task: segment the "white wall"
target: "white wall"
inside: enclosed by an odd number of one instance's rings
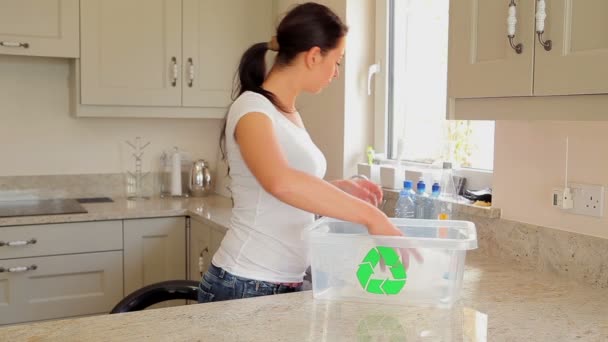
[[[565,137],[569,136],[570,147],[569,170],[569,180],[573,182],[608,185],[608,154],[606,150],[608,143],[608,122],[499,121],[496,125],[495,146],[494,189],[493,205],[502,209],[503,218],[563,230],[601,237],[608,238],[608,205],[604,207],[605,217],[601,219],[564,213],[551,207],[551,191],[553,187],[563,186],[565,174]]]
[[[375,39],[375,0],[326,0],[317,2],[327,5],[344,20],[350,29],[347,39],[346,55],[340,77],[332,82],[331,86],[318,95],[303,94],[298,102],[298,107],[308,131],[315,142],[324,153],[328,163],[326,180],[348,177],[356,173],[356,163],[363,161],[366,146],[373,144],[373,97],[366,96],[367,68],[374,60]],[[280,17],[295,4],[303,1],[291,0],[279,0],[278,13]]]
[[[303,94],[298,100],[297,106],[306,127],[313,140],[324,154],[327,160],[327,167],[326,179],[331,180],[343,177],[344,146],[345,78],[341,77],[332,82],[330,86],[317,95]],[[346,18],[346,0],[326,0],[314,2],[321,3],[329,7],[342,18]],[[278,5],[279,21],[290,8],[304,1],[290,0],[279,0]]]
[[[206,158],[215,166],[220,128],[220,120],[184,119],[118,119],[76,118],[69,115],[69,96],[68,81],[70,69],[68,59],[9,56],[0,56],[0,176],[73,174],[120,173],[133,168],[124,141],[139,136],[152,142],[144,156],[144,168],[149,171],[163,149],[179,146],[196,157]]]
[[[347,5],[347,14],[346,19],[349,29],[346,52],[344,77],[345,81],[344,143],[343,176],[349,177],[357,173],[357,163],[365,161],[365,150],[367,146],[374,145],[374,114],[374,96],[367,96],[367,71],[370,65],[374,63],[375,55],[375,15],[376,5],[374,0],[348,0]]]
[[[550,202],[550,190],[563,183],[564,147],[565,135],[570,135],[570,179],[574,182],[608,185],[608,158],[604,149],[608,144],[608,122],[553,122],[543,121],[535,122],[507,121],[497,122],[495,132],[495,159],[493,181],[493,203],[495,207],[501,208],[505,219],[517,221],[590,235],[608,238],[608,205],[605,209],[606,215],[603,219],[567,214],[552,208]],[[328,179],[351,175],[356,162],[362,160],[365,146],[373,141],[372,98],[365,95],[365,81],[367,66],[373,61],[374,1],[362,0],[334,0],[321,2],[330,6],[349,24],[350,28],[342,77],[320,95],[302,97],[299,106],[304,120],[313,138],[328,158]],[[280,0],[279,14],[298,1]]]

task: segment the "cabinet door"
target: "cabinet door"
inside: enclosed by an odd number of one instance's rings
[[[510,46],[507,29],[508,7],[510,0],[491,1],[481,0],[459,0],[450,2],[449,46],[448,67],[448,96],[454,98],[497,97],[514,96],[532,96],[534,51],[534,18],[535,0],[517,0],[517,22],[514,43],[524,44],[520,55]]]
[[[186,226],[184,217],[177,218],[163,218],[124,220],[124,255],[125,295],[153,283],[169,280],[181,280],[186,279],[186,240],[185,236]]]
[[[240,58],[247,48],[255,43],[269,41],[272,33],[273,15],[273,0],[258,0],[254,1],[246,0],[183,0],[183,55],[184,61],[183,106],[212,107],[226,107],[230,104],[234,76],[239,64]]]
[[[190,257],[189,274],[190,280],[200,280],[204,272],[208,269],[211,264],[211,260],[218,249],[222,240],[225,235],[225,232],[214,227],[211,227],[203,223],[193,219],[191,219],[190,240]]]
[[[193,219],[191,219],[190,237],[189,280],[200,280],[203,274],[209,267],[211,259],[210,247],[211,231],[209,227],[204,224]]]
[[[181,0],[81,0],[81,103],[92,105],[181,106],[181,83],[180,74],[181,52]]]
[[[0,268],[4,268],[5,272],[0,272],[0,325],[66,317],[104,313],[108,313],[123,298],[123,285],[122,252],[118,251],[108,252],[77,254],[57,256],[0,260]],[[37,267],[33,270],[11,273],[5,271],[9,268],[30,267],[34,265]]]
[[[78,14],[79,0],[1,0],[0,5],[0,49],[0,54],[58,57],[70,57],[77,58],[79,54],[79,18]]]
[[[544,39],[552,41],[552,49],[547,51],[536,41],[535,77],[534,90],[535,95],[560,95],[608,93],[608,28],[608,0],[587,0],[583,1],[565,0],[546,0],[546,16]]]

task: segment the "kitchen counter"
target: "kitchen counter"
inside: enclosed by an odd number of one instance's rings
[[[486,259],[472,250],[468,255],[463,287],[462,301],[451,310],[430,309],[374,304],[327,302],[313,300],[311,292],[306,292],[225,302],[167,308],[116,315],[108,315],[17,325],[0,328],[0,341],[43,340],[70,341],[142,340],[183,341],[350,341],[354,340],[491,341],[608,341],[608,289],[596,289],[562,278],[493,259]],[[145,201],[130,201],[116,198],[114,203],[83,204],[89,213],[79,214],[0,218],[0,227],[6,226],[178,216],[188,216],[220,229],[228,226],[231,213],[231,200],[217,195],[204,198],[174,199],[153,198]]]
[[[136,340],[157,341],[387,341],[601,341],[608,341],[608,290],[591,288],[556,277],[492,260],[483,259],[472,253],[465,272],[462,302],[450,310],[342,302],[327,302],[314,300],[311,292],[307,292],[143,311],[116,315],[107,315],[30,324],[0,328],[0,341],[46,340],[57,341],[132,341]]]
[[[132,219],[179,216],[188,216],[223,229],[229,226],[232,205],[230,199],[215,194],[207,197],[197,198],[154,198],[147,200],[131,201],[124,198],[114,198],[112,203],[90,203],[81,205],[89,212],[76,214],[31,216],[0,218],[0,227],[4,226],[27,225],[75,222]]]

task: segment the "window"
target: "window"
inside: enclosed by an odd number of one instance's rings
[[[446,121],[449,0],[388,0],[388,46],[389,74],[387,97],[388,103],[386,107],[388,112],[386,137],[388,158],[427,163],[432,163],[449,160],[459,167],[489,170],[493,169],[494,137],[494,121]]]

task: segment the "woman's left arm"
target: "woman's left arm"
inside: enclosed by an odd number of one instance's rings
[[[367,202],[375,206],[382,202],[383,195],[381,187],[374,183],[366,179],[362,178],[353,178],[349,179],[344,179],[336,180],[329,182],[343,191],[351,195]]]

